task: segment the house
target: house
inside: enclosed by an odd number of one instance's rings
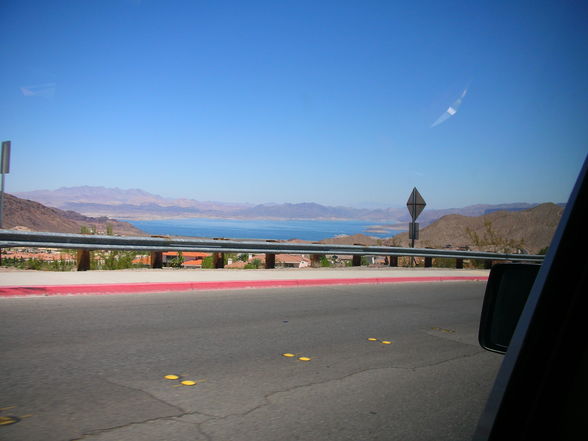
[[[193,259],[195,260],[184,261],[182,265],[182,267],[189,268],[201,268],[202,266],[203,259]]]
[[[302,255],[280,254],[275,254],[275,268],[302,268],[310,266],[310,259]],[[259,260],[262,268],[265,264],[265,254],[258,254],[256,255],[250,255],[248,262],[250,263],[255,260]]]
[[[224,266],[224,268],[233,269],[244,269],[244,268],[247,264],[247,262],[241,261],[235,261],[233,262],[228,264]]]
[[[202,262],[204,258],[210,255],[209,253],[195,252],[182,252],[183,261],[182,266],[190,268],[198,268],[202,267]],[[133,264],[151,266],[151,259],[150,255],[138,255],[132,262]],[[163,252],[162,257],[164,266],[169,266],[170,262],[178,257],[178,252]]]
[[[202,264],[202,260],[206,257],[210,256],[210,253],[196,252],[182,252],[183,262],[183,266],[184,266],[194,267],[198,264],[188,264],[188,262],[195,261],[200,261],[200,267]],[[164,266],[168,266],[169,262],[178,257],[178,252],[164,252],[162,254],[163,262]]]
[[[302,268],[310,266],[310,260],[302,255],[278,254],[276,256],[276,267],[291,268]]]
[[[47,249],[5,249],[1,251],[4,258],[15,259],[24,261],[35,260],[47,262],[62,261],[69,263],[74,263],[76,260],[76,255],[59,250]]]
[[[140,255],[142,256],[137,256],[132,262],[132,264],[139,265],[143,265],[150,266],[151,262],[151,260],[150,256],[146,255]]]

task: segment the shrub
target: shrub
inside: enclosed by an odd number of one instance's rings
[[[135,258],[137,253],[133,251],[106,251],[98,252],[98,259],[91,259],[90,269],[96,269],[111,270],[132,268],[134,266],[132,262]]]
[[[510,253],[524,247],[524,240],[509,239],[498,234],[494,229],[491,221],[485,219],[484,226],[484,231],[481,237],[474,231],[466,227],[466,231],[473,245],[481,249],[486,249],[492,252],[501,253]]]
[[[213,257],[211,256],[206,256],[208,257],[204,257],[202,264],[202,268],[205,269],[211,269],[214,267],[213,264]]]
[[[184,262],[183,253],[180,251],[178,251],[177,257],[176,257],[172,259],[168,263],[169,266],[175,268],[181,268]]]
[[[444,268],[455,268],[456,264],[454,258],[434,258],[433,261],[433,267]]]
[[[254,259],[243,267],[245,268],[243,269],[259,269],[262,263],[260,259]]]
[[[25,264],[24,268],[26,269],[39,270],[43,267],[43,261],[34,258],[26,261],[25,260]]]

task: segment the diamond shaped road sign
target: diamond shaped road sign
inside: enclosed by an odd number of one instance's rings
[[[415,221],[420,214],[424,210],[426,203],[418,191],[415,186],[407,202],[407,207],[412,218],[413,222]]]

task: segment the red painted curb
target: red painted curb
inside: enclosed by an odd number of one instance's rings
[[[280,280],[227,281],[199,282],[164,282],[142,283],[105,284],[63,285],[17,286],[10,286],[0,287],[0,297],[33,296],[76,295],[94,295],[140,293],[172,291],[213,290],[226,289],[261,288],[301,286],[349,285],[362,284],[374,284],[420,282],[467,281],[487,281],[488,276],[446,276],[442,277],[353,278]]]

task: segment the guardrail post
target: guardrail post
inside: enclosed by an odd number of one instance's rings
[[[456,258],[456,269],[463,269],[463,258]]]
[[[321,266],[321,259],[323,256],[324,255],[316,254],[312,254],[311,256],[310,254],[311,266],[313,268],[317,268]]]
[[[88,250],[78,250],[77,253],[77,271],[86,271],[90,270],[90,264],[91,258],[90,251]]]
[[[275,265],[276,255],[272,253],[266,253],[265,256],[265,269],[274,269],[275,267]]]
[[[352,266],[357,267],[357,266],[361,266],[362,258],[362,256],[360,255],[352,255]],[[363,244],[355,243],[352,245],[361,245]]]
[[[213,268],[217,269],[221,269],[224,268],[224,253],[219,252],[215,252],[214,254],[213,252]]]
[[[485,260],[484,263],[484,268],[487,269],[491,269],[493,265],[493,261],[491,260]]]
[[[389,266],[392,267],[398,267],[398,256],[388,256],[389,262]]]
[[[424,267],[427,268],[428,268],[432,267],[433,258],[431,257],[425,257],[424,263]]]
[[[163,266],[163,252],[151,252],[150,258],[151,268],[156,269],[161,269]]]

